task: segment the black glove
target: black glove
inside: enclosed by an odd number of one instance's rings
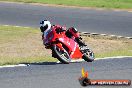
[[[67,31],[62,28],[58,28],[56,31],[58,34],[64,31]]]

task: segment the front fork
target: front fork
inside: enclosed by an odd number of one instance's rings
[[[86,46],[81,48],[80,46],[80,52],[81,50],[82,54],[86,54],[90,56],[92,56],[90,54],[94,52]]]

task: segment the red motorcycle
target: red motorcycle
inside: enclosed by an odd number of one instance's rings
[[[46,35],[44,35],[44,37],[43,41],[46,49],[51,49],[52,51],[52,57],[56,58],[61,62],[65,64],[67,64],[71,62],[71,60],[75,59],[73,60],[75,60],[83,58],[84,60],[88,62],[92,62],[94,59],[94,55],[93,51],[87,48],[88,49],[81,49],[78,44],[78,43],[75,42],[74,39],[72,39],[66,36],[66,30],[61,30],[61,32],[56,31],[58,30],[56,26],[54,26],[53,25],[52,30],[48,30],[46,33]]]

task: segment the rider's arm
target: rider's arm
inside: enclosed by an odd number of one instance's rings
[[[56,29],[56,32],[59,33],[66,31],[66,30],[61,27],[60,27]]]

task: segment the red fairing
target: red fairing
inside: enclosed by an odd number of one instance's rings
[[[76,59],[82,57],[82,53],[81,53],[78,45],[74,40],[67,37],[63,38],[59,38],[59,41],[68,47],[69,51],[68,53],[70,54],[70,57]]]
[[[75,39],[68,38],[65,34],[66,31],[65,31],[58,33],[57,32],[58,29],[61,28],[63,28],[59,25],[54,25],[56,26],[52,26],[51,30],[47,31],[46,35],[44,35],[44,40],[43,38],[44,44],[45,46],[49,46],[50,48],[54,45],[58,46],[59,47],[63,50],[65,48],[63,46],[67,47],[67,51],[71,59],[81,59],[82,57],[82,53],[80,52],[79,45],[73,40]],[[75,36],[78,37],[79,35],[79,33],[76,33]],[[64,26],[63,29],[66,30],[66,29]]]
[[[78,38],[80,36],[78,32],[77,33],[73,32],[73,27],[72,27],[67,30],[71,31],[69,32],[73,34],[72,35],[76,38]]]

